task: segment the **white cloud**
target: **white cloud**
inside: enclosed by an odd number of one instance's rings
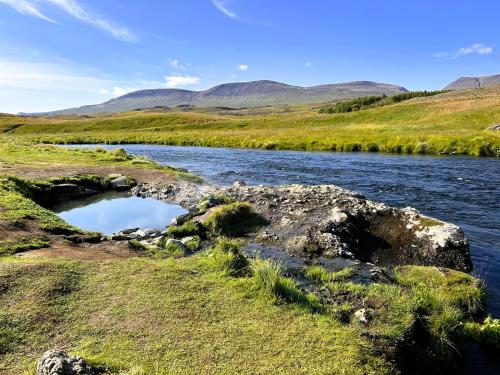
[[[305,67],[308,68],[312,66],[312,62],[309,61],[305,63]]]
[[[176,69],[180,68],[179,67],[179,61],[175,59],[173,60],[169,60],[169,62],[170,66]]]
[[[109,95],[109,90],[101,88],[101,89],[98,90],[98,94],[103,95]]]
[[[112,91],[113,95],[114,96],[116,97],[125,95],[126,94],[129,92],[127,89],[121,87],[115,86]]]
[[[166,82],[165,86],[169,88],[173,88],[189,86],[195,85],[199,83],[200,82],[200,78],[198,77],[192,76],[170,75],[165,77]]]
[[[238,70],[243,71],[247,71],[249,67],[247,64],[239,64],[237,67]]]
[[[488,55],[492,53],[494,49],[490,46],[487,46],[481,43],[476,43],[467,47],[463,47],[457,50],[451,51],[440,52],[433,55],[435,58],[442,59],[455,59],[460,57],[469,55],[473,54],[482,55]]]
[[[0,3],[11,7],[20,13],[26,15],[34,16],[45,20],[49,22],[56,23],[54,21],[43,14],[39,9],[37,4],[42,3],[47,3],[56,6],[64,11],[69,15],[83,22],[87,23],[108,33],[114,37],[122,41],[131,42],[137,40],[136,36],[127,29],[123,27],[117,26],[104,18],[89,11],[80,6],[76,0],[38,0],[38,2],[33,0],[0,0]]]
[[[229,2],[226,0],[211,0],[214,6],[221,12],[227,16],[231,18],[236,19],[237,18],[237,14],[229,10],[226,4]]]
[[[36,17],[40,18],[49,22],[55,23],[56,22],[43,14],[38,8],[38,7],[29,0],[0,0],[0,4],[3,4],[11,7],[18,12],[22,14]]]

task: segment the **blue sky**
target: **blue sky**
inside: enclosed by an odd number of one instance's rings
[[[269,79],[297,85],[310,85],[358,80],[370,80],[399,84],[411,89],[439,89],[459,76],[500,74],[500,1],[422,0],[395,1],[389,0],[160,0],[0,0],[0,112],[43,111],[102,102],[136,89],[172,87],[199,90],[224,82]]]

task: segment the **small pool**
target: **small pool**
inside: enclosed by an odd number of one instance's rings
[[[163,229],[169,224],[173,218],[185,213],[188,211],[176,204],[172,204],[160,201],[150,198],[141,198],[122,193],[113,192],[96,195],[88,197],[61,202],[51,208],[60,217],[70,224],[85,230],[101,232],[106,235],[110,235],[124,229],[133,228],[150,229]]]

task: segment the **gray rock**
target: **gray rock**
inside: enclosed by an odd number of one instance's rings
[[[53,185],[49,188],[48,193],[52,196],[57,199],[71,198],[75,197],[79,197],[93,194],[90,189],[86,189],[78,185],[69,183],[59,184]]]
[[[188,242],[189,242],[193,240],[195,238],[192,236],[187,236],[189,237],[185,237],[180,240],[185,246]]]
[[[246,186],[246,183],[245,182],[240,180],[236,180],[233,184],[234,187],[241,187]]]
[[[120,231],[119,234],[126,235],[136,232],[141,228],[128,228],[130,229],[125,229]]]
[[[129,178],[128,178],[124,176],[120,176],[115,178],[110,181],[110,186],[112,189],[119,190],[124,190],[129,188],[133,185]]]
[[[500,124],[496,124],[494,125],[493,125],[487,128],[486,130],[496,131],[500,131]]]
[[[364,324],[368,324],[370,320],[370,315],[368,309],[364,308],[357,310],[354,314],[355,318],[361,323]]]
[[[63,351],[55,349],[45,352],[39,361],[37,366],[36,375],[92,375],[95,373],[90,366],[80,357],[73,357],[69,356]]]

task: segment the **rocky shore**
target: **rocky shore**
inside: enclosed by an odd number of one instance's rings
[[[469,272],[472,268],[468,242],[463,232],[458,226],[425,216],[410,207],[401,209],[368,200],[360,194],[332,185],[307,186],[303,185],[259,186],[247,186],[242,182],[237,182],[232,186],[200,186],[187,183],[168,185],[140,183],[131,189],[131,193],[143,197],[149,197],[179,203],[196,215],[197,206],[203,196],[207,202],[212,198],[215,207],[218,200],[213,197],[226,197],[231,200],[251,203],[265,223],[256,231],[246,235],[246,250],[271,253],[271,257],[288,260],[291,265],[298,258],[310,263],[321,262],[325,265],[332,264],[332,259],[345,259],[378,265],[416,264],[444,267]],[[203,214],[205,218],[215,208],[209,207]]]

